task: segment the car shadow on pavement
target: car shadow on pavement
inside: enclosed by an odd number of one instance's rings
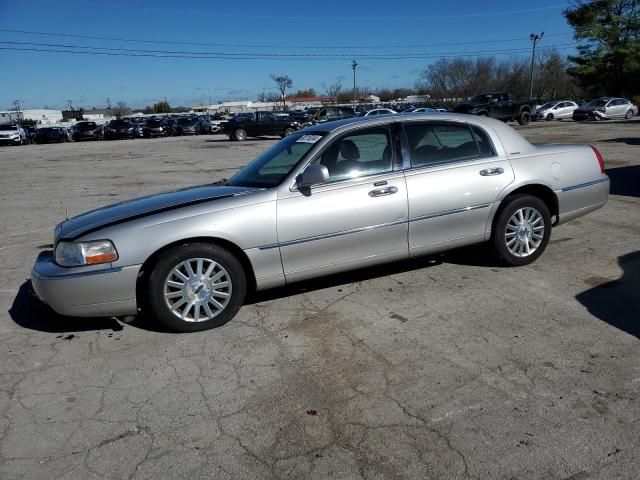
[[[605,173],[609,176],[611,183],[610,190],[610,194],[617,195],[635,197],[640,197],[640,165],[629,166],[607,169]]]
[[[584,281],[596,286],[577,295],[576,299],[593,315],[609,324],[640,339],[640,250],[618,257],[618,262],[623,271],[622,276],[616,280],[612,280],[600,277],[592,277]]]
[[[21,285],[8,313],[14,322],[24,328],[50,333],[63,333],[96,330],[105,330],[120,331],[124,327],[114,318],[101,317],[91,318],[80,318],[63,316],[56,313],[51,308],[40,301],[35,295],[30,281],[26,281]]]
[[[618,138],[608,139],[602,142],[609,143],[624,143],[628,145],[635,146],[640,146],[640,137],[620,137]]]

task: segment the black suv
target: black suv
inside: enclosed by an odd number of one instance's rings
[[[131,139],[136,138],[136,133],[134,125],[130,122],[126,120],[111,120],[106,126],[104,132],[104,140],[121,139]]]
[[[74,141],[91,140],[102,140],[102,128],[94,122],[90,121],[82,121],[76,123],[74,127],[72,136]]]

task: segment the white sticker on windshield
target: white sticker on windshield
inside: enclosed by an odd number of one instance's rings
[[[296,143],[308,143],[313,144],[315,143],[323,137],[320,135],[303,135],[298,140],[297,138]]]

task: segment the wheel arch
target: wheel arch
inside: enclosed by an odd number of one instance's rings
[[[252,265],[248,257],[240,247],[229,240],[218,237],[199,236],[181,239],[167,244],[152,253],[143,263],[140,269],[136,284],[136,297],[139,307],[144,305],[146,300],[145,295],[146,289],[151,271],[158,258],[165,252],[178,246],[194,243],[207,243],[219,246],[231,252],[238,260],[241,264],[247,277],[247,291],[256,291],[256,282],[255,273]]]
[[[500,212],[501,212],[509,198],[521,194],[530,195],[541,199],[549,209],[552,219],[552,225],[556,225],[559,220],[559,203],[557,195],[554,192],[549,186],[539,183],[532,183],[518,186],[502,194],[500,204],[494,211],[490,224],[490,232],[493,232],[494,227]]]

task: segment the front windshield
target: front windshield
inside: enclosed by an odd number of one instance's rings
[[[298,163],[325,134],[324,132],[305,133],[297,133],[290,135],[273,145],[248,165],[233,176],[225,185],[243,187],[268,188],[279,185]]]
[[[120,120],[112,120],[109,124],[110,127],[121,128],[125,127],[127,128],[131,127],[131,125],[128,121]]]
[[[94,129],[98,126],[93,122],[82,122],[84,123],[80,123],[76,124],[76,128],[79,129]]]
[[[0,130],[2,131],[17,130],[18,127],[15,125],[0,125]]]
[[[597,100],[593,100],[586,105],[586,107],[602,107],[606,105],[608,101],[600,99],[595,99]]]
[[[550,109],[556,105],[556,103],[554,102],[548,102],[541,106],[540,109]]]

